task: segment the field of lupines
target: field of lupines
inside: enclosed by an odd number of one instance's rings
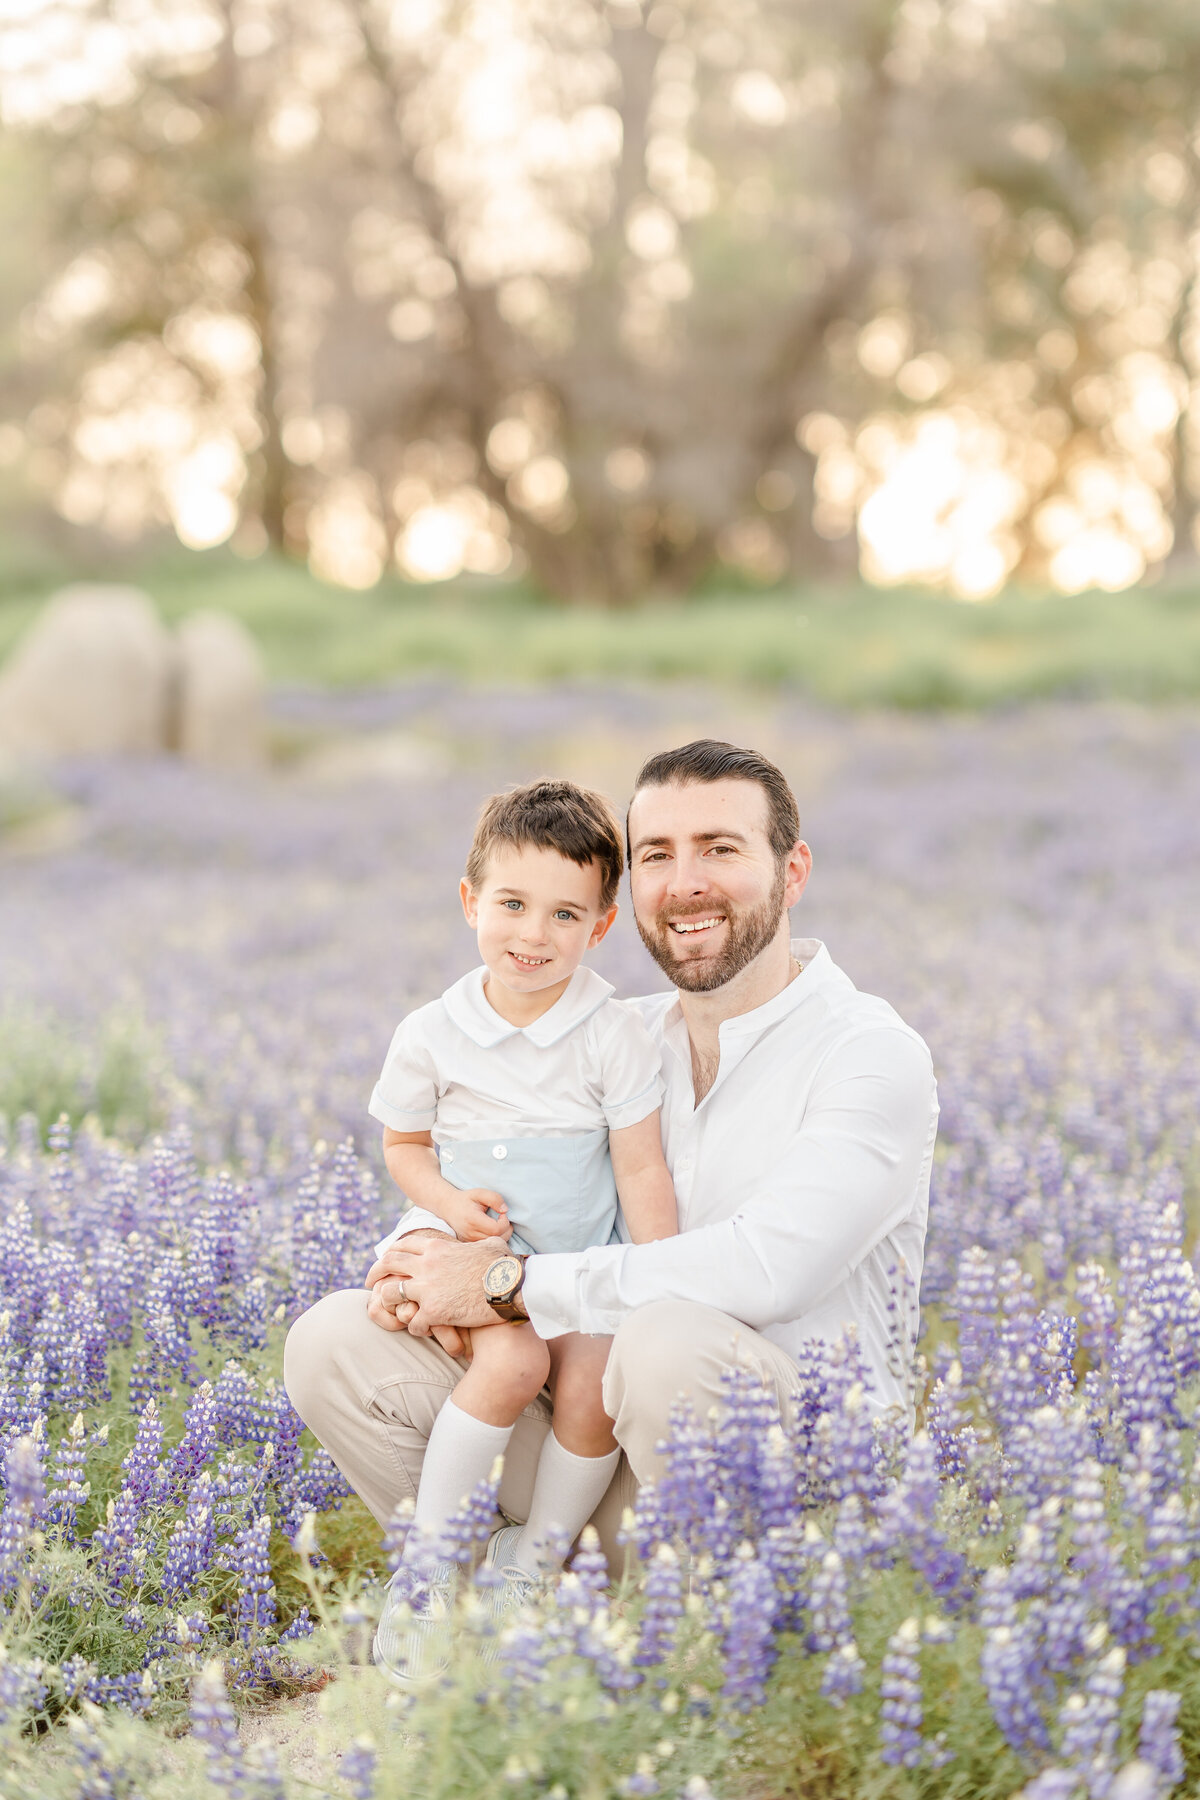
[[[323,780],[302,758],[258,782],[229,782],[170,764],[69,767],[56,773],[57,812],[18,807],[0,844],[0,1613],[0,1791],[87,1799],[127,1795],[535,1796],[589,1800],[619,1795],[896,1800],[1156,1800],[1200,1782],[1200,1295],[1194,1262],[1200,1107],[1200,714],[1067,705],[970,719],[826,716],[782,700],[749,712],[704,695],[578,689],[469,693],[423,686],[337,700],[294,694],[278,704],[294,752],[332,731],[403,729],[414,775],[401,781]],[[644,752],[704,729],[758,742],[794,779],[818,867],[796,931],[822,937],[859,985],[889,996],[932,1044],[944,1108],[926,1275],[916,1440],[865,1412],[852,1343],[801,1366],[794,1426],[785,1433],[760,1392],[734,1381],[723,1418],[679,1420],[666,1476],[629,1525],[644,1573],[614,1595],[590,1546],[540,1607],[494,1631],[486,1590],[467,1598],[460,1654],[444,1690],[409,1704],[362,1666],[380,1586],[405,1524],[385,1541],[300,1426],[277,1380],[286,1321],[327,1289],[361,1279],[377,1230],[394,1216],[364,1103],[395,1017],[461,973],[472,953],[453,895],[476,802],[504,781],[559,768],[620,788]],[[627,993],[659,984],[625,920],[597,963]],[[273,1724],[304,1706],[312,1740],[291,1766],[269,1749]],[[489,1497],[464,1517],[464,1552]]]

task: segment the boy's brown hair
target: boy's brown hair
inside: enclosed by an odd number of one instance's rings
[[[581,867],[597,862],[601,875],[600,907],[606,911],[615,901],[624,864],[623,832],[611,803],[603,796],[564,779],[536,781],[490,797],[482,809],[464,871],[470,887],[477,891],[484,878],[489,856],[498,846],[529,847],[552,850]]]

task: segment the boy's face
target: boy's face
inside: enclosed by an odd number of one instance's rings
[[[567,983],[588,948],[602,940],[616,916],[617,906],[601,907],[601,869],[595,861],[579,866],[551,849],[503,846],[490,853],[483,881],[475,891],[464,878],[459,888],[466,920],[476,931],[481,958],[494,978],[515,995],[533,995]]]

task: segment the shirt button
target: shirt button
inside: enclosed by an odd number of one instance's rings
[[[503,1144],[497,1144],[493,1149],[493,1157],[497,1160],[504,1160],[507,1155],[507,1147]]]

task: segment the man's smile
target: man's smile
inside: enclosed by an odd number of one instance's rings
[[[684,919],[669,921],[669,929],[678,934],[695,933],[705,931],[725,922],[725,915],[719,913],[698,919]]]

